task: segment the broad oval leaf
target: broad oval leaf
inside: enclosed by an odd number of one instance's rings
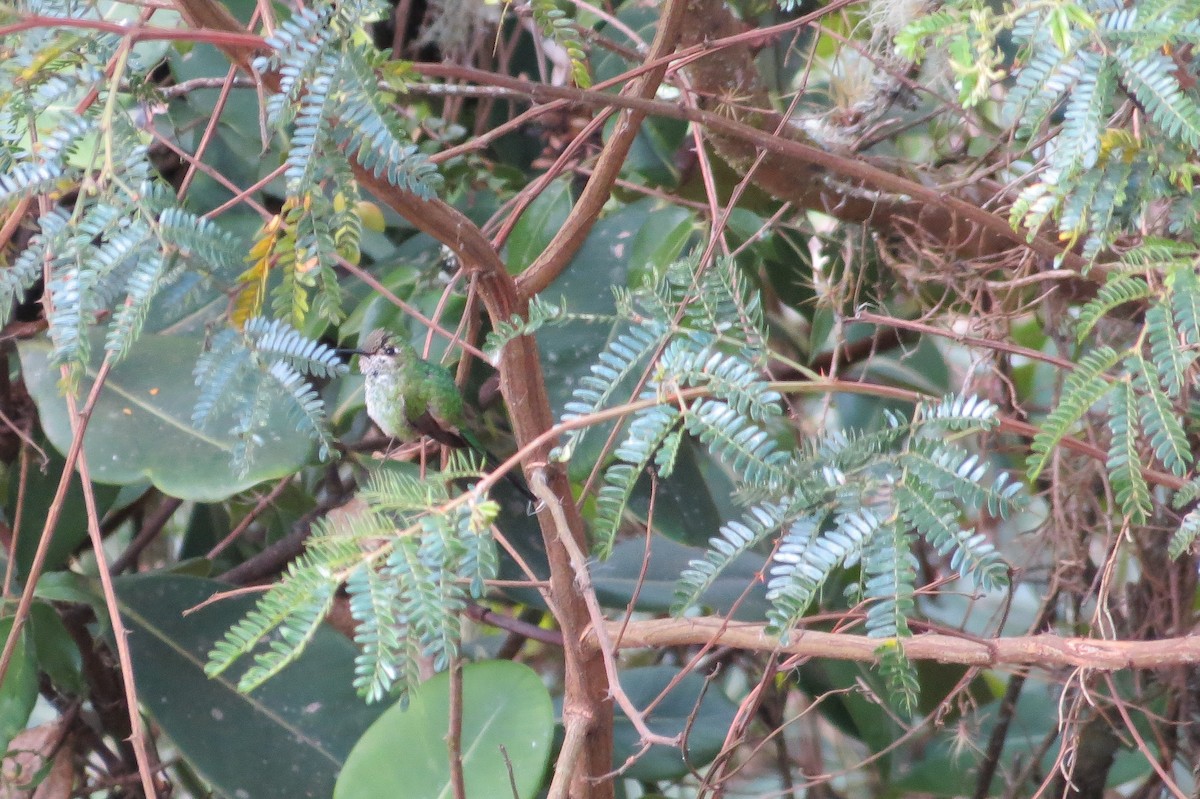
[[[466,665],[463,669],[462,761],[466,794],[469,799],[514,796],[524,799],[535,796],[543,780],[553,729],[553,711],[550,696],[536,673],[524,665],[508,661],[491,661]],[[403,797],[407,799],[436,799],[451,796],[446,738],[449,718],[449,678],[444,672],[425,682],[414,691],[406,709],[395,704],[363,736],[349,756],[334,791],[334,799],[357,799],[361,797]],[[515,793],[510,789],[510,767]]]
[[[312,448],[309,438],[293,429],[281,397],[272,410],[268,427],[258,433],[267,442],[257,450],[246,476],[239,478],[230,465],[236,438],[228,432],[233,425],[231,415],[216,415],[207,431],[195,430],[190,420],[197,393],[191,373],[200,347],[195,339],[144,334],[126,358],[112,368],[96,406],[84,440],[92,480],[103,483],[127,484],[148,478],[162,493],[187,500],[212,501],[223,499],[260,482],[296,471],[307,462]],[[22,342],[18,347],[26,384],[37,406],[47,437],[60,452],[67,451],[72,437],[67,405],[59,389],[59,368],[50,362],[51,344],[44,339]],[[81,382],[80,396],[86,396],[103,357],[103,338],[95,337],[92,343],[93,358]]]
[[[26,629],[22,629],[18,634],[19,638],[15,646],[9,668],[0,687],[0,753],[7,749],[9,743],[26,725],[38,696],[38,668]],[[0,618],[0,643],[7,641],[12,632],[14,617]]]
[[[264,686],[246,695],[236,690],[237,672],[209,680],[202,669],[213,643],[255,606],[252,596],[222,600],[183,615],[227,586],[215,581],[175,575],[150,574],[118,579],[116,587],[122,615],[131,632],[129,639],[139,699],[190,764],[223,796],[259,799],[327,798],[331,795],[338,772],[355,742],[380,714],[380,708],[366,705],[352,690],[354,645],[330,629],[321,629],[300,658]]]

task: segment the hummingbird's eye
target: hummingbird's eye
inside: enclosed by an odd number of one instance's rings
[[[396,354],[396,351],[394,347],[389,345],[389,346],[384,347],[383,351],[385,355],[392,356]]]

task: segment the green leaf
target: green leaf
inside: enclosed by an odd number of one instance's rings
[[[1124,68],[1122,79],[1134,97],[1138,100],[1167,137],[1176,139],[1193,149],[1200,147],[1200,108],[1175,77],[1176,65],[1172,59],[1160,52],[1141,54],[1130,46],[1117,51],[1116,56]]]
[[[28,631],[24,627],[19,635],[8,670],[0,687],[0,752],[6,750],[12,738],[25,728],[37,699],[38,691],[37,673],[38,669],[33,650],[29,643]],[[0,641],[7,642],[12,632],[14,617],[0,618]]]
[[[1105,285],[1096,292],[1096,296],[1081,308],[1077,321],[1076,340],[1081,343],[1097,324],[1107,313],[1123,304],[1144,299],[1154,295],[1154,291],[1141,275],[1124,275],[1118,274],[1111,277]]]
[[[508,270],[512,273],[518,273],[530,265],[546,247],[564,223],[572,205],[569,180],[558,180],[538,195],[531,205],[521,216],[508,239],[506,259]]]
[[[679,678],[681,670],[672,666],[654,666],[624,670],[620,674],[621,685],[633,705],[640,710],[654,704],[652,711],[644,719],[653,732],[667,736],[674,736],[686,731],[685,752],[660,745],[653,746],[636,760],[624,774],[629,778],[646,781],[671,780],[678,779],[707,764],[721,751],[728,731],[736,715],[737,706],[724,695],[716,684],[709,684],[696,673],[687,673],[672,687],[671,682]],[[614,726],[614,767],[619,766],[642,749],[638,734],[627,717],[619,713]]]
[[[45,672],[59,691],[83,694],[86,688],[82,675],[82,657],[74,640],[70,635],[54,608],[42,602],[35,602],[31,607],[31,615],[29,627],[39,670]]]
[[[28,470],[20,533],[17,543],[17,566],[19,575],[27,575],[37,549],[41,532],[60,479],[65,462],[62,456],[39,437],[38,443],[47,450],[48,462],[44,471],[36,466]],[[61,514],[46,556],[45,571],[52,571],[63,567],[74,552],[87,538],[87,520],[81,485],[77,475],[72,475]],[[114,486],[93,485],[98,512],[103,513],[111,506],[120,489]],[[8,520],[14,518],[20,482],[15,475],[8,482],[8,498],[5,507]]]
[[[1142,473],[1137,448],[1138,410],[1136,396],[1128,382],[1123,381],[1116,384],[1109,423],[1111,438],[1106,466],[1109,472],[1115,495],[1123,513],[1136,525],[1144,524],[1152,510],[1152,505],[1149,487]]]
[[[629,255],[630,272],[645,271],[659,274],[672,263],[683,256],[684,247],[696,232],[696,218],[691,211],[678,207],[667,207],[655,212],[655,224],[642,227],[634,236]]]
[[[1180,477],[1185,476],[1192,461],[1192,455],[1185,431],[1179,417],[1168,398],[1153,378],[1149,364],[1139,357],[1135,361],[1140,367],[1134,382],[1135,387],[1144,391],[1138,400],[1143,427],[1149,439],[1155,455],[1172,473]]]
[[[1188,373],[1196,357],[1196,352],[1184,350],[1179,335],[1179,329],[1174,322],[1170,305],[1163,303],[1157,303],[1148,309],[1145,316],[1145,327],[1149,340],[1152,359],[1161,384],[1170,398],[1178,398],[1188,382]]]
[[[1120,354],[1109,347],[1099,347],[1080,360],[1076,369],[1065,380],[1059,404],[1044,422],[1041,430],[1036,434],[1027,463],[1029,480],[1035,480],[1049,461],[1056,446],[1072,425],[1077,421],[1102,397],[1111,389],[1112,385],[1105,372],[1120,360]]]
[[[470,799],[515,796],[525,799],[537,795],[549,757],[553,726],[553,707],[548,693],[537,674],[525,665],[507,661],[491,661],[463,666],[461,751],[466,794]],[[358,799],[362,797],[403,797],[407,799],[442,799],[451,795],[448,752],[446,742],[449,718],[449,675],[440,673],[414,690],[406,709],[394,704],[368,729],[351,752],[334,789],[334,799]],[[510,773],[516,787],[515,794],[509,788]]]
[[[308,797],[324,799],[332,794],[336,777],[356,740],[380,714],[380,709],[362,704],[351,687],[355,649],[345,638],[328,629],[321,630],[302,657],[268,684],[247,695],[236,691],[236,673],[209,680],[203,673],[203,662],[214,641],[255,606],[253,597],[222,600],[183,615],[227,586],[219,582],[190,577],[150,574],[118,579],[116,588],[122,615],[131,632],[129,640],[139,698],[183,756],[223,796],[261,799]]]
[[[910,716],[916,709],[919,698],[920,686],[916,670],[905,654],[898,641],[893,640],[882,645],[875,651],[879,659],[879,669],[885,680],[891,704],[905,716]]]
[[[1185,515],[1180,526],[1173,535],[1168,547],[1168,555],[1173,560],[1177,559],[1191,548],[1196,539],[1200,534],[1200,508],[1194,508]]]
[[[207,432],[198,431],[190,424],[197,391],[193,384],[192,368],[200,348],[194,339],[145,334],[134,347],[127,358],[112,369],[93,414],[84,442],[93,481],[127,485],[147,478],[165,494],[188,500],[215,502],[263,481],[294,472],[307,462],[312,446],[307,437],[293,431],[283,397],[272,403],[269,426],[260,434],[265,440],[245,477],[240,478],[230,470],[230,455],[238,440],[227,432],[233,425],[232,418],[218,415]],[[25,379],[51,444],[64,453],[72,439],[66,402],[59,392],[59,368],[49,363],[50,345],[44,340],[21,342],[18,346]],[[103,355],[102,337],[96,337],[92,359],[81,385],[81,396],[86,396]]]

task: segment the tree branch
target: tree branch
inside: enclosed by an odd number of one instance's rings
[[[810,197],[807,205],[844,221],[867,223],[878,228],[884,220],[904,221],[911,226],[919,220],[927,233],[949,236],[962,230],[962,224],[972,225],[979,233],[945,241],[945,247],[960,257],[980,257],[997,253],[1001,247],[1024,247],[1047,259],[1062,258],[1063,265],[1079,272],[1087,263],[1076,253],[1066,252],[1054,241],[1013,229],[1004,216],[992,213],[936,186],[926,185],[869,163],[865,158],[829,152],[813,145],[787,139],[712,112],[666,102],[542,84],[467,67],[426,63],[413,64],[414,71],[425,76],[462,80],[503,87],[535,103],[564,99],[589,107],[610,106],[640,110],[646,114],[687,121],[785,159],[777,168],[793,170],[793,174],[831,173],[863,187],[860,191],[871,192],[870,202],[861,206],[851,202],[851,197],[835,193],[817,202]],[[525,293],[528,285],[524,274],[517,278],[518,287]]]
[[[628,109],[618,118],[614,129],[581,195],[562,226],[545,249],[522,274],[522,291],[527,297],[547,288],[566,267],[582,245],[609,197],[613,186],[646,115],[639,111]],[[665,58],[674,48],[682,28],[686,0],[671,0],[663,9],[646,62],[656,65],[626,87],[621,94],[646,99],[653,98],[667,72],[668,62]]]
[[[574,587],[569,557],[550,512],[542,508],[538,517],[550,567],[550,593],[564,637],[564,715],[571,712],[591,719],[582,756],[570,784],[571,797],[609,799],[613,790],[611,781],[592,782],[611,768],[613,714],[603,660],[580,643],[589,622],[587,607]],[[364,188],[425,233],[450,247],[475,279],[479,294],[493,323],[527,315],[527,302],[489,241],[465,215],[439,199],[426,200],[392,185],[361,166],[352,152],[348,154],[356,181]],[[536,342],[527,335],[511,340],[499,354],[500,389],[510,411],[516,442],[523,449],[554,425]],[[565,468],[560,464],[544,467],[548,488],[562,501],[565,529],[579,547],[586,547],[582,518],[573,501]],[[202,22],[213,28],[244,32],[241,26],[217,0],[175,0],[183,17],[194,24]],[[552,442],[547,440],[525,450],[526,479],[530,478],[530,462],[547,463]],[[222,47],[232,60],[245,69],[251,55],[240,46]],[[280,82],[277,74],[261,75],[264,85],[276,91]]]
[[[1047,634],[990,639],[932,633],[923,633],[900,641],[908,659],[986,667],[1035,665],[1042,667],[1068,667],[1110,671],[1125,669],[1152,669],[1200,663],[1200,636],[1187,636],[1147,641],[1123,641],[1063,637]],[[764,625],[737,622],[718,617],[605,622],[606,635],[613,636],[624,627],[621,648],[655,648],[694,645],[713,645],[745,650],[846,660],[875,662],[882,640],[865,636],[798,629],[792,632],[788,645],[765,633]],[[598,633],[589,630],[586,644],[599,646]]]

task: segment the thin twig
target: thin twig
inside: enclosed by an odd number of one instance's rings
[[[638,109],[625,109],[618,117],[614,128],[579,199],[556,234],[530,266],[523,272],[522,277],[529,285],[528,291],[532,294],[547,286],[564,270],[582,245],[592,227],[600,217],[600,211],[609,198],[615,180],[623,167],[646,114]],[[655,65],[625,87],[621,94],[646,99],[653,98],[667,73],[668,65],[661,60],[673,52],[681,32],[683,18],[689,4],[686,0],[672,0],[662,8],[647,62]]]
[[[85,455],[80,454],[78,465],[87,517],[87,526],[89,534],[116,647],[130,726],[129,740],[134,750],[143,789],[147,799],[155,799],[158,795],[153,775],[152,761],[141,716],[131,656],[128,643],[128,632],[121,617],[120,609],[112,579],[113,572],[108,567],[95,499]],[[72,419],[76,419],[74,398],[68,395],[67,400]],[[78,426],[78,422],[73,421],[72,427]]]
[[[29,447],[21,446],[19,460],[19,472],[16,504],[11,525],[11,543],[6,566],[2,590],[0,596],[7,600],[10,594],[17,561],[20,532],[26,496],[29,466]]]
[[[781,137],[713,112],[690,108],[669,102],[596,92],[568,87],[557,87],[465,67],[423,63],[414,65],[414,70],[427,77],[441,77],[470,80],[511,89],[514,96],[537,102],[565,99],[588,106],[613,107],[642,111],[646,114],[688,121],[778,155],[827,170],[845,179],[871,186],[877,191],[956,214],[990,234],[1048,258],[1058,258],[1068,267],[1082,271],[1086,265],[1082,257],[1045,238],[1037,237],[1028,239],[1025,233],[1013,229],[1004,216],[993,213],[933,186],[928,186],[876,166],[859,158],[828,151],[814,145]],[[524,273],[516,279],[519,287],[524,293],[535,293],[545,287]],[[1091,274],[1099,274],[1094,267]]]
[[[38,546],[27,574],[24,589],[17,607],[13,624],[0,657],[0,684],[5,679],[20,632],[28,616],[37,583],[44,568],[50,542],[64,507],[67,490],[82,451],[83,435],[103,385],[112,367],[112,361],[106,358],[99,370],[87,399],[79,412],[71,416],[78,419],[78,427],[68,448],[57,488],[47,512]]]
[[[142,551],[157,537],[178,508],[183,505],[183,500],[172,497],[166,497],[145,520],[141,529],[127,548],[112,564],[111,569],[113,574],[120,574],[134,564]]]
[[[274,503],[290,483],[292,479],[292,474],[280,480],[265,496],[259,499],[254,508],[250,510],[234,529],[219,542],[210,549],[206,555],[207,559],[212,560],[242,535],[257,518]]]
[[[516,784],[514,771],[510,757],[503,743],[498,746],[504,761],[508,777],[511,796],[515,799],[519,799],[519,792]]]
[[[570,784],[575,771],[580,763],[587,734],[587,720],[572,717],[564,710],[562,722],[564,729],[564,739],[557,758],[554,774],[546,799],[570,799]]]
[[[464,611],[467,616],[476,622],[486,624],[532,640],[558,647],[563,647],[563,641],[561,633],[555,630],[546,629],[534,624],[487,609],[473,602],[469,602],[466,606]]]

